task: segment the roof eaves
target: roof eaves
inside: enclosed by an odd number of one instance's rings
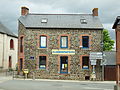
[[[79,29],[92,30],[103,30],[105,28],[70,28],[58,27],[26,27],[26,29]]]

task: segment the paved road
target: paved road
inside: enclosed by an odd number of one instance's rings
[[[21,79],[23,80],[18,79],[12,80],[12,78],[10,77],[0,77],[0,90],[113,90],[113,88],[115,84],[115,82],[101,82],[93,81],[95,82],[87,81],[74,81],[64,80],[66,81],[62,80],[47,80],[43,79],[37,80],[25,80]]]

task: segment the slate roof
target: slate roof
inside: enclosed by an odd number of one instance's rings
[[[116,65],[116,51],[112,51],[108,52],[104,52],[104,57],[105,63],[103,64],[108,65]]]
[[[6,27],[0,22],[0,33],[6,34],[10,36],[15,37],[17,38],[18,37],[14,34]]]
[[[27,28],[73,28],[88,29],[101,29],[99,30],[103,29],[103,27],[100,21],[98,16],[94,16],[91,14],[33,14],[29,13],[29,14],[25,16],[21,16],[19,19],[20,22]],[[80,20],[82,19],[86,19],[87,24],[86,22],[86,24],[81,24]],[[47,19],[47,23],[41,23],[42,19],[45,19],[43,18]]]
[[[117,16],[117,17],[114,24],[112,28],[114,29],[118,26],[116,25],[120,25],[120,16]]]

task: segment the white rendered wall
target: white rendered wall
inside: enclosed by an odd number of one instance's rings
[[[16,67],[17,62],[18,58],[17,60],[18,56],[17,58],[18,54],[17,55],[18,47],[18,39],[14,37],[6,35],[7,34],[1,35],[0,33],[0,66],[3,66],[3,69],[8,69],[9,61],[9,56],[11,56],[12,64],[12,69],[15,69]],[[10,40],[13,39],[14,43],[14,49],[10,50]],[[3,58],[4,59],[4,63],[1,62],[3,62]],[[3,45],[4,43],[4,47]],[[4,55],[4,58],[3,57]]]

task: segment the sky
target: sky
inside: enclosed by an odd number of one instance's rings
[[[99,17],[101,21],[102,25],[103,23],[104,28],[110,30],[111,33],[113,31],[112,26],[116,18],[116,17],[120,15],[120,0],[0,0],[0,22],[1,22],[8,28],[13,32],[16,34],[17,34],[18,30],[18,18],[20,17],[21,13],[21,7],[24,6],[28,7],[30,13],[38,13],[55,14],[68,14],[68,13],[72,14],[76,13],[83,14],[91,14],[93,8],[98,8],[99,12]]]

